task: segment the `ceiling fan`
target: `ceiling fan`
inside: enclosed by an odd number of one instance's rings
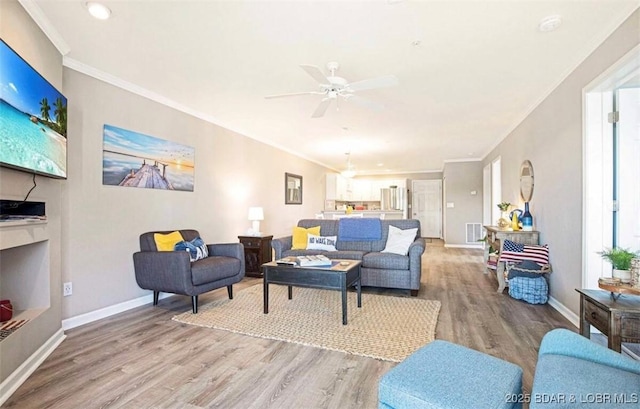
[[[313,113],[311,118],[318,118],[324,115],[333,100],[336,100],[336,107],[339,108],[339,103],[340,99],[353,102],[364,107],[376,110],[384,108],[382,104],[370,100],[354,94],[357,91],[367,90],[385,87],[394,86],[398,84],[398,79],[393,75],[388,75],[380,77],[358,81],[350,83],[345,79],[336,75],[336,72],[339,68],[339,63],[335,62],[330,62],[326,65],[331,75],[325,75],[317,66],[307,65],[300,65],[300,67],[318,82],[319,90],[266,96],[267,99],[295,96],[306,95],[310,94],[323,96],[321,102]]]

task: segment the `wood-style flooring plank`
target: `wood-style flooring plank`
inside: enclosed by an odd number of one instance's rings
[[[290,343],[251,337],[224,331],[193,326],[171,321],[172,316],[191,309],[189,297],[176,296],[161,300],[158,306],[147,305],[67,331],[67,338],[3,406],[7,408],[49,408],[58,409],[81,408],[139,409],[266,408],[377,408],[377,382],[395,363]],[[530,392],[540,339],[549,330],[558,327],[577,329],[549,305],[531,305],[496,292],[497,281],[494,275],[484,273],[481,250],[446,248],[436,241],[428,246],[423,258],[422,284],[418,298],[440,300],[442,305],[436,329],[436,338],[454,342],[512,362],[524,369],[524,389]],[[228,297],[225,288],[200,296],[201,304]],[[365,288],[368,292],[410,297],[406,291]],[[237,291],[262,282],[259,278],[247,278],[233,288]]]

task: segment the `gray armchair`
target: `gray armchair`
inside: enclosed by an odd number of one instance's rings
[[[242,243],[214,244],[207,244],[209,257],[192,262],[187,251],[158,251],[154,239],[154,233],[167,234],[171,231],[144,232],[140,237],[140,251],[133,254],[134,267],[136,280],[141,288],[153,291],[154,299],[152,304],[157,305],[160,292],[165,292],[191,296],[193,313],[198,313],[198,295],[216,289],[226,286],[228,292],[229,300],[233,298],[232,285],[242,280],[245,274],[244,249]],[[179,230],[186,242],[200,236],[198,230]]]

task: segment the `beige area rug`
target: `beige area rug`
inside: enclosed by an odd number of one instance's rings
[[[389,361],[400,362],[417,349],[433,340],[439,311],[441,306],[440,302],[404,297],[362,293],[362,308],[357,308],[356,292],[348,292],[347,325],[342,325],[341,294],[337,291],[293,287],[293,300],[287,300],[287,286],[270,285],[269,314],[263,314],[263,294],[262,285],[256,285],[234,294],[234,300],[224,299],[201,306],[197,315],[189,312],[174,316],[173,320],[183,323],[224,330],[256,337],[285,341]]]

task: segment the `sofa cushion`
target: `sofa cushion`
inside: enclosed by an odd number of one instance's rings
[[[546,409],[561,408],[580,408],[587,409],[597,407],[605,407],[609,409],[635,407],[640,389],[640,375],[605,365],[586,360],[562,355],[544,354],[539,356],[535,372],[530,405],[531,409],[542,408]],[[598,402],[594,399],[605,398],[611,400]]]
[[[198,285],[211,283],[211,282],[235,276],[239,273],[241,265],[241,260],[233,257],[217,256],[209,256],[209,257],[193,262],[191,266],[192,278],[193,285]],[[215,265],[215,269],[211,268]]]
[[[321,254],[326,256],[331,259],[341,259],[358,260],[362,260],[365,252],[359,251],[334,251],[312,250],[305,249],[305,250],[293,250],[284,250],[282,253],[282,257],[297,256],[316,255]]]
[[[407,255],[408,253],[409,247],[413,242],[415,240],[418,228],[413,228],[404,230],[393,226],[389,226],[387,241],[385,247],[381,252],[388,253],[392,253],[402,255]]]
[[[409,257],[405,255],[400,255],[391,253],[371,252],[364,255],[362,259],[362,267],[367,268],[387,269],[408,270],[409,268]]]
[[[321,226],[315,226],[308,228],[298,227],[294,227],[292,237],[293,237],[292,242],[292,249],[307,249],[308,234],[319,235],[321,230]]]
[[[368,241],[337,241],[336,246],[337,250],[344,251],[351,251],[368,252],[372,251],[372,242]]]
[[[298,221],[298,227],[308,228],[311,227],[320,226],[320,231],[319,235],[328,236],[338,236],[338,225],[337,220],[313,219],[302,219]]]

